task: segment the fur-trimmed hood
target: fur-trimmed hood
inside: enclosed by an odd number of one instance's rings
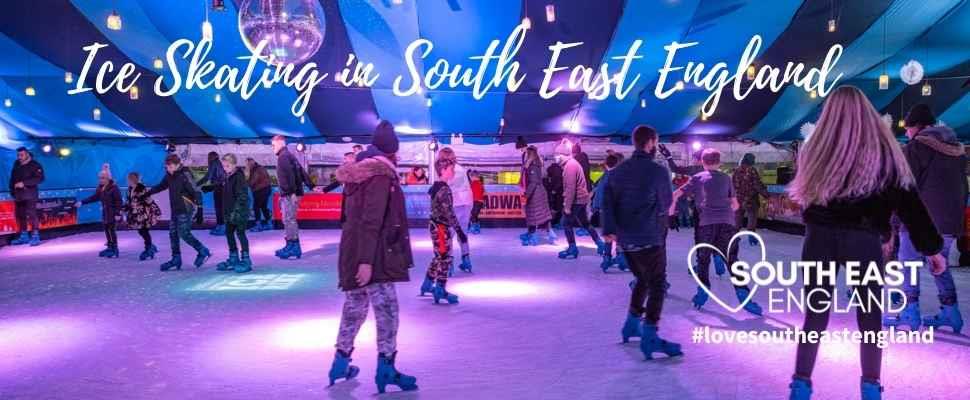
[[[953,157],[958,157],[965,154],[964,146],[956,139],[956,136],[952,129],[944,126],[934,126],[922,130],[913,140],[923,144],[929,147],[935,151],[942,154]]]
[[[347,184],[354,183],[362,183],[375,176],[386,176],[393,179],[397,179],[398,177],[391,161],[384,157],[379,156],[364,159],[360,161],[346,164],[338,168],[336,172],[337,181]]]

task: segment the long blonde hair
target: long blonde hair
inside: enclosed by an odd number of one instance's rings
[[[797,173],[788,190],[792,199],[804,207],[811,205],[825,205],[834,200],[864,197],[892,186],[913,187],[914,181],[910,168],[890,127],[880,116],[866,97],[858,88],[851,86],[840,86],[828,97],[814,132],[802,147],[797,160]]]

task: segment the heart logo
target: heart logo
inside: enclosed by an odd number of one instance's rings
[[[719,254],[726,263],[729,259],[716,247],[707,243],[699,243],[692,247],[687,255],[687,259],[690,273],[699,287],[707,293],[710,298],[727,310],[733,313],[737,313],[752,300],[759,286],[754,283],[747,297],[735,307],[730,307],[721,299],[707,287],[701,284],[701,282],[694,267],[694,256],[697,251],[702,248],[710,249]],[[730,238],[728,249],[740,238],[746,236],[754,236],[758,241],[761,253],[761,261],[766,261],[766,251],[763,239],[756,232],[750,231],[740,231]],[[729,272],[731,266],[728,265]]]

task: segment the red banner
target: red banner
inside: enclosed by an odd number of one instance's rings
[[[77,223],[77,211],[74,206],[75,198],[46,198],[37,202],[36,206],[41,227],[41,229],[46,229],[76,225]],[[16,222],[15,213],[15,202],[11,200],[0,201],[0,234],[5,234],[14,233],[19,230]]]
[[[308,193],[301,199],[297,213],[297,220],[339,221],[341,213],[341,209],[342,195],[338,193]],[[279,193],[274,193],[274,219],[281,220],[282,216],[280,205],[280,197]]]
[[[485,205],[479,217],[483,219],[524,219],[522,192],[489,192],[485,194]]]

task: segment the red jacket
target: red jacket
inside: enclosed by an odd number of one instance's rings
[[[473,202],[485,202],[485,192],[484,183],[480,179],[476,179],[471,182],[471,189],[473,196]]]

